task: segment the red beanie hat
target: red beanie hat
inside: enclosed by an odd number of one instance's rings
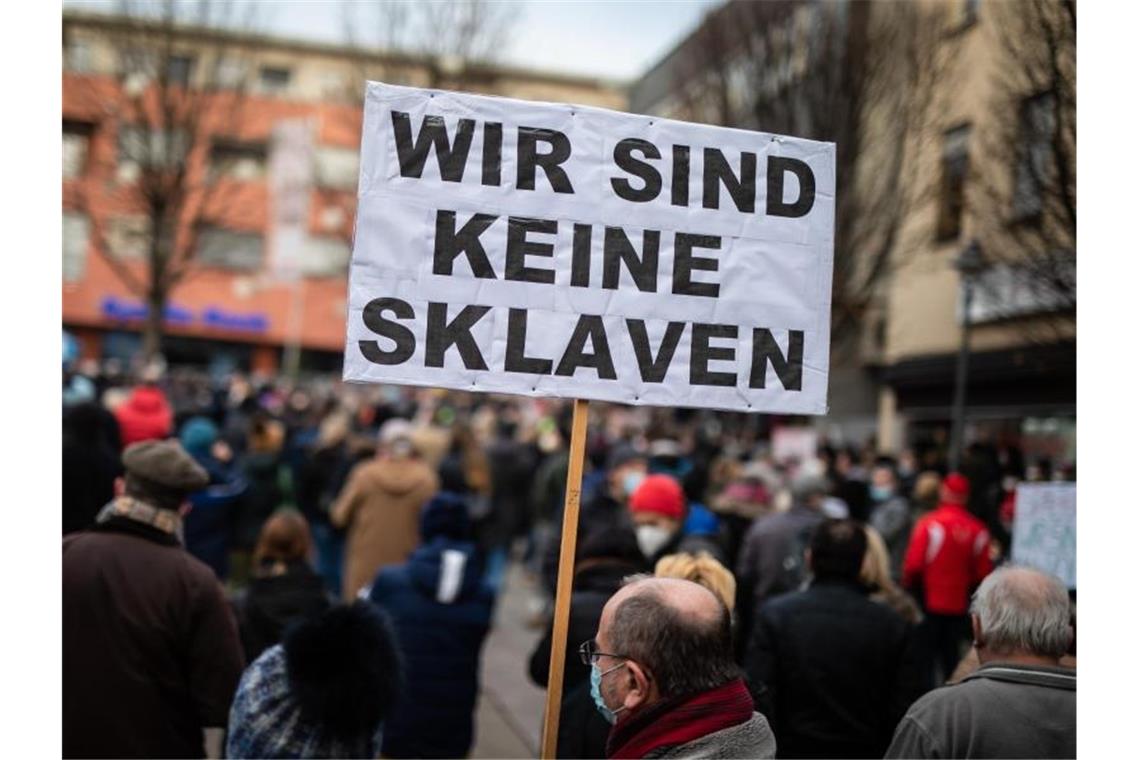
[[[630,512],[648,512],[657,513],[680,521],[684,516],[685,498],[680,484],[674,479],[666,475],[656,474],[645,477],[631,495],[629,501]]]
[[[955,504],[966,504],[970,487],[969,480],[958,472],[954,472],[947,475],[943,481],[941,489],[941,497],[942,501]]]

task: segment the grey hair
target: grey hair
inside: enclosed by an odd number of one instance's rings
[[[1030,568],[1018,566],[1002,566],[985,578],[974,595],[970,612],[978,617],[982,635],[987,648],[1001,654],[1020,652],[1039,656],[1060,658],[1068,650],[1073,633],[1070,623],[1070,601],[1066,587],[1055,577]]]

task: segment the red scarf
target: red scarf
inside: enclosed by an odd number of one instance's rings
[[[743,680],[738,678],[714,689],[668,700],[630,717],[612,728],[607,741],[606,758],[642,758],[656,749],[684,744],[707,735],[751,720],[754,708],[752,698]]]

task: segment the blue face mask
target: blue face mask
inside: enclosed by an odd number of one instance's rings
[[[623,481],[623,487],[626,497],[630,496],[637,488],[646,477],[644,472],[638,471],[631,471],[624,476]]]
[[[616,722],[617,714],[626,708],[624,706],[616,710],[611,710],[606,704],[600,693],[601,682],[603,676],[625,666],[624,662],[602,673],[596,663],[591,667],[591,695],[597,708],[607,722],[612,725]]]
[[[872,486],[870,489],[870,495],[872,500],[876,502],[881,502],[889,500],[893,495],[893,491],[890,487],[878,486]]]

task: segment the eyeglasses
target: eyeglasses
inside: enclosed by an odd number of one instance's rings
[[[591,666],[596,663],[599,658],[605,656],[621,659],[629,659],[623,655],[600,652],[596,650],[596,643],[592,638],[582,643],[578,649],[581,661],[587,666]]]

